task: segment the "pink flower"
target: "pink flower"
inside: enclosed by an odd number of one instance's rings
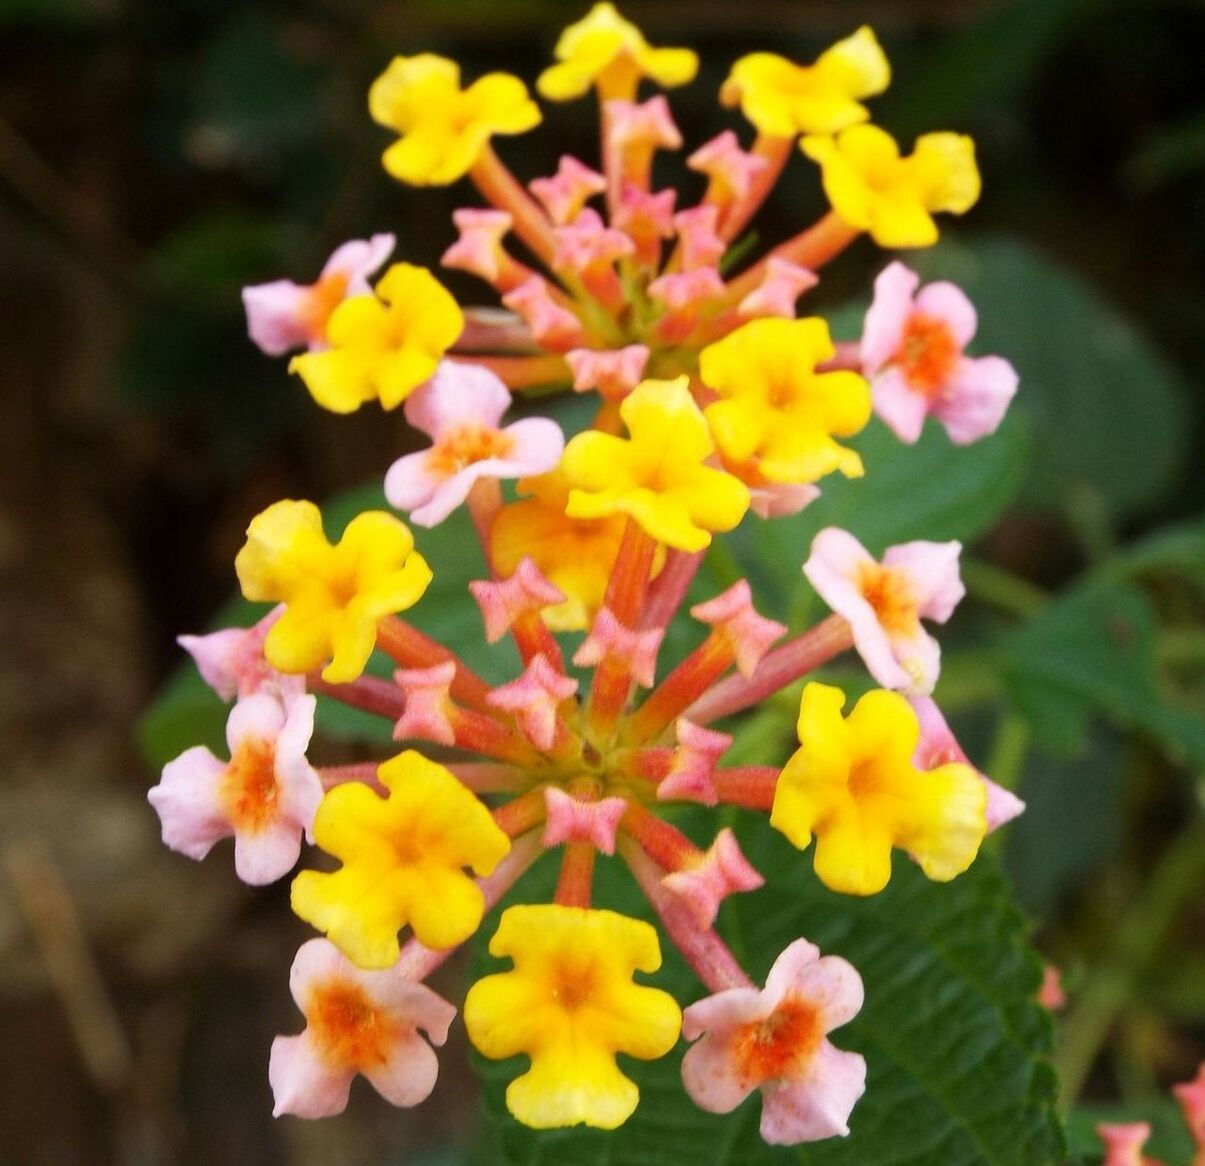
[[[762,1092],[761,1136],[770,1144],[796,1144],[849,1133],[847,1119],[865,1087],[866,1064],[861,1056],[836,1049],[825,1036],[854,1017],[863,1005],[863,987],[859,975],[847,961],[833,955],[820,958],[818,948],[801,938],[787,947],[770,970],[764,990],[746,986],[721,991],[684,1009],[682,1036],[697,1041],[684,1057],[681,1074],[688,1094],[703,1110],[728,1114],[757,1087]]]
[[[565,441],[557,423],[541,418],[527,418],[500,429],[499,423],[512,398],[504,383],[492,372],[475,366],[444,361],[432,378],[407,397],[404,408],[407,421],[433,438],[431,448],[398,459],[385,475],[385,494],[392,505],[409,513],[414,524],[434,527],[466,499],[474,483],[481,479],[533,476],[552,469],[559,461]]]
[[[986,818],[989,832],[1019,816],[1025,809],[1025,803],[1010,791],[994,782],[971,763],[950,729],[936,703],[929,696],[911,696],[909,701],[917,715],[920,731],[920,737],[913,760],[919,770],[928,771],[952,762],[965,764],[976,770],[987,791]]]
[[[893,262],[876,278],[873,303],[866,315],[860,349],[864,374],[871,383],[875,411],[903,442],[913,443],[919,438],[926,415],[933,414],[945,428],[954,444],[970,444],[997,429],[1017,388],[1018,376],[1010,363],[997,355],[971,359],[963,353],[978,327],[975,309],[963,292],[950,282],[934,282],[916,293],[920,278],[902,263]]]
[[[1172,1091],[1180,1106],[1186,1123],[1197,1150],[1198,1161],[1205,1160],[1205,1062],[1201,1062],[1193,1080],[1178,1084],[1172,1087]]]
[[[811,553],[803,569],[808,580],[832,610],[850,622],[856,648],[874,679],[884,687],[922,696],[931,693],[940,671],[940,646],[921,626],[922,617],[944,624],[965,593],[957,567],[962,544],[916,541],[888,548],[880,565],[849,532],[830,527],[819,532],[813,541]]]
[[[736,135],[730,130],[725,130],[691,154],[686,163],[691,169],[707,174],[713,187],[708,192],[708,200],[724,204],[747,196],[755,179],[768,165],[768,159],[741,149]]]
[[[253,626],[223,629],[203,635],[180,635],[176,640],[193,658],[201,677],[223,701],[230,701],[236,696],[244,697],[262,691],[279,697],[286,705],[296,696],[304,692],[305,685],[304,676],[279,673],[268,664],[263,654],[263,645],[268,631],[284,611],[283,605],[278,605]]]
[[[553,223],[559,226],[573,221],[591,197],[605,190],[606,186],[605,178],[572,156],[562,155],[555,176],[531,180],[528,188],[543,205]]]
[[[347,1105],[351,1081],[362,1073],[381,1096],[396,1106],[414,1106],[428,1097],[437,1079],[438,1063],[433,1049],[417,1032],[423,1029],[432,1045],[443,1046],[456,1009],[424,985],[406,979],[395,969],[368,971],[357,968],[331,942],[320,938],[307,941],[297,952],[290,974],[290,992],[308,1024],[300,1035],[275,1037],[270,1054],[269,1077],[275,1100],[274,1116],[289,1113],[305,1118],[321,1118],[342,1112]]]
[[[302,833],[309,839],[314,816],[323,795],[321,781],[304,756],[313,730],[315,699],[312,695],[296,696],[287,709],[273,696],[260,693],[241,698],[230,712],[226,736],[232,760],[221,762],[206,746],[193,747],[165,766],[159,783],[147,793],[161,820],[163,841],[169,848],[200,861],[218,840],[234,836],[235,866],[239,878],[251,885],[269,884],[287,873],[299,858]]]
[[[244,288],[242,294],[250,338],[266,355],[277,356],[295,348],[308,347],[311,351],[325,348],[326,323],[331,313],[346,298],[372,292],[368,279],[386,261],[396,244],[393,234],[382,233],[365,240],[354,240],[343,244],[331,255],[314,284],[300,285],[288,280],[280,280]]]
[[[1136,1122],[1134,1123],[1104,1123],[1097,1125],[1096,1130],[1106,1149],[1106,1155],[1102,1166],[1148,1166],[1149,1160],[1143,1156],[1142,1150],[1151,1132],[1150,1123]]]

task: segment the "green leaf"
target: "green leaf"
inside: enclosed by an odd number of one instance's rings
[[[1006,238],[941,243],[916,263],[926,277],[952,279],[965,289],[979,311],[979,328],[971,352],[1002,354],[1016,366],[1021,378],[1015,409],[1029,415],[1033,436],[1025,499],[1034,506],[1061,507],[1072,517],[1098,503],[1116,519],[1129,516],[1158,501],[1183,473],[1191,430],[1187,414],[1190,388],[1163,355],[1091,286],[1030,247]]]
[[[750,1098],[729,1117],[710,1116],[694,1107],[681,1088],[679,1069],[683,1045],[657,1063],[620,1062],[641,1087],[641,1103],[632,1119],[614,1134],[581,1129],[537,1133],[519,1125],[504,1111],[505,1085],[525,1067],[521,1058],[496,1064],[476,1058],[484,1083],[490,1145],[478,1160],[516,1164],[678,1166],[684,1162],[748,1166],[788,1161],[823,1166],[1040,1166],[1061,1162],[1061,1136],[1053,1110],[1053,1074],[1044,1061],[1050,1036],[1048,1019],[1034,1002],[1041,966],[1024,944],[1024,926],[998,870],[985,858],[950,885],[930,884],[908,860],[899,860],[887,891],[865,900],[838,896],[821,888],[810,871],[810,856],[801,856],[762,821],[739,830],[746,853],[763,870],[776,873],[768,887],[730,902],[724,929],[754,977],[762,979],[778,953],[800,934],[854,963],[864,979],[867,1001],[859,1017],[833,1035],[835,1045],[862,1053],[868,1061],[868,1090],[853,1112],[850,1137],[785,1150],[766,1147],[757,1133],[758,1100]],[[687,1003],[705,994],[675,952],[667,951],[663,970],[648,979]],[[636,896],[611,862],[600,870],[598,902],[630,913],[641,913]],[[546,863],[530,876],[517,898],[549,893],[555,864]],[[478,953],[477,973],[498,969]],[[481,930],[483,939],[493,932],[493,916]]]
[[[1169,703],[1159,691],[1156,676],[1156,616],[1145,594],[1129,584],[1105,578],[1089,580],[1069,590],[1031,621],[1015,630],[1004,642],[1001,655],[1004,679],[1014,702],[1031,722],[1038,736],[1049,748],[1065,753],[1082,747],[1087,721],[1094,711],[1104,712],[1119,724],[1154,733],[1170,750],[1198,763],[1205,760],[1205,717]]]

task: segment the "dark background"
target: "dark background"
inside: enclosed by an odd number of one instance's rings
[[[256,892],[238,885],[227,863],[191,864],[161,848],[143,793],[156,778],[133,739],[137,716],[179,660],[174,634],[205,627],[233,587],[232,559],[249,516],[281,496],[323,498],[382,469],[405,441],[400,419],[371,409],[347,419],[326,415],[246,340],[237,289],[282,274],[308,281],[337,242],[383,229],[398,233],[398,257],[432,266],[453,238],[450,209],[478,201],[466,186],[417,193],[390,182],[377,160],[390,137],[367,119],[365,91],[392,54],[430,50],[458,58],[468,78],[501,67],[533,81],[560,30],[586,6],[524,0],[320,4],[182,0],[0,0],[0,697],[0,1162],[7,1166],[410,1162],[441,1153],[473,1113],[472,1078],[454,1050],[429,1105],[401,1115],[358,1088],[347,1116],[320,1124],[272,1121],[265,1066],[271,1035],[298,1026],[284,983],[292,951],[304,934],[280,889]],[[896,81],[874,116],[903,139],[930,128],[973,133],[986,182],[983,202],[951,234],[1017,236],[1087,282],[1156,346],[1179,393],[1175,458],[1152,492],[1102,517],[1095,494],[1016,506],[980,549],[986,559],[1042,587],[1058,588],[1109,545],[1199,513],[1205,497],[1198,373],[1205,355],[1205,7],[1192,2],[879,0],[630,2],[623,8],[655,44],[691,44],[705,62],[698,82],[670,98],[688,144],[740,120],[713,103],[728,64],[743,52],[769,47],[805,61],[864,21],[872,23],[894,64]],[[1026,850],[1012,864],[1044,945],[1075,971],[1107,951],[1111,911],[1134,897],[1194,799],[1191,773],[1139,738],[1119,794],[1104,794],[1084,756],[1086,805],[1111,796],[1100,846],[1052,881],[1026,885]],[[1089,1102],[1144,1101],[1202,1056],[1201,894],[1182,904],[1134,1003],[1110,1019],[1081,1096]],[[499,149],[523,179],[550,172],[562,150],[593,162],[596,128],[589,101],[547,109],[544,127]],[[1181,688],[1201,698],[1201,591],[1180,580],[1155,597],[1175,607]],[[797,161],[759,224],[770,242],[821,210],[813,176]],[[822,306],[863,291],[881,258],[861,244],[826,282]],[[1041,340],[1071,366],[1083,336],[1052,332]],[[454,290],[489,300],[466,280],[447,278]]]

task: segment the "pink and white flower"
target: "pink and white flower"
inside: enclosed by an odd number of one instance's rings
[[[500,428],[500,420],[512,401],[506,385],[492,372],[476,366],[444,361],[429,382],[414,391],[403,406],[409,423],[432,437],[432,447],[398,459],[385,475],[385,493],[392,506],[410,512],[412,521],[421,526],[436,526],[466,499],[478,480],[533,476],[554,468],[565,446],[562,432],[553,420],[531,417]]]
[[[269,1079],[275,1099],[274,1116],[289,1114],[311,1119],[334,1115],[345,1110],[353,1077],[361,1073],[384,1099],[401,1108],[416,1105],[430,1095],[438,1075],[438,1062],[431,1045],[443,1046],[457,1010],[426,986],[405,978],[394,968],[370,971],[359,969],[330,942],[321,938],[308,941],[297,952],[290,974],[290,992],[308,1024],[300,1035],[275,1037],[270,1054]]]
[[[954,444],[968,444],[996,431],[1018,386],[1018,375],[1009,361],[997,356],[970,358],[964,353],[977,328],[977,313],[967,296],[951,282],[933,282],[917,292],[920,277],[900,262],[891,263],[876,279],[873,302],[865,318],[860,349],[863,373],[871,384],[875,413],[907,444],[918,440],[926,417],[931,413],[944,426]]]
[[[304,676],[280,673],[271,667],[264,656],[263,645],[268,631],[284,611],[283,605],[279,605],[252,626],[222,629],[203,635],[180,635],[176,640],[192,657],[202,678],[224,702],[261,691],[278,696],[286,705],[305,690]]]
[[[988,831],[992,831],[1019,816],[1025,809],[1025,803],[1010,791],[994,782],[972,764],[954,736],[936,703],[928,696],[911,696],[909,701],[917,715],[920,731],[920,737],[913,760],[919,770],[928,771],[953,762],[964,764],[976,770],[987,791],[986,815]]]
[[[923,696],[932,692],[940,670],[940,645],[921,625],[922,618],[944,624],[966,592],[959,575],[960,542],[915,541],[888,548],[881,562],[875,560],[855,537],[842,529],[829,527],[819,532],[813,541],[810,555],[803,567],[807,579],[830,608],[850,623],[856,648],[874,679],[883,687]]]
[[[848,1117],[865,1088],[866,1065],[862,1056],[837,1049],[827,1039],[827,1033],[853,1019],[863,1004],[863,985],[857,972],[846,960],[835,956],[821,957],[815,945],[801,939],[791,943],[775,961],[762,991],[753,986],[725,989],[684,1009],[682,1035],[697,1042],[686,1052],[681,1070],[686,1091],[701,1108],[714,1113],[731,1113],[755,1088],[762,1092],[761,1134],[766,1143],[791,1145],[849,1133]]]
[[[279,356],[292,349],[306,347],[312,351],[326,348],[326,324],[332,312],[345,298],[372,293],[369,277],[382,266],[394,249],[395,236],[383,232],[365,240],[353,240],[343,244],[331,255],[314,284],[302,285],[283,279],[244,288],[242,294],[250,338],[268,356]]]
[[[223,762],[204,746],[193,747],[165,766],[159,783],[147,793],[161,820],[163,841],[169,848],[200,861],[215,843],[233,835],[237,877],[252,885],[263,885],[279,879],[293,867],[299,856],[303,833],[310,840],[314,816],[323,795],[322,781],[306,760],[316,702],[312,695],[297,696],[286,708],[273,696],[257,693],[238,700],[228,718],[226,733],[231,759]]]

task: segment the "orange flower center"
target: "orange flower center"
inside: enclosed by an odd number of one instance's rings
[[[907,633],[913,631],[918,620],[916,599],[903,573],[873,564],[869,564],[862,568],[858,586],[863,597],[874,610],[879,622],[888,633]]]
[[[428,453],[428,467],[431,472],[441,477],[451,477],[471,464],[494,457],[505,457],[513,449],[513,439],[499,430],[475,426],[465,426],[444,436]]]
[[[277,814],[278,787],[275,772],[275,745],[261,738],[242,742],[235,751],[221,783],[221,799],[235,828],[241,831],[255,832],[263,829],[273,821]]]
[[[320,342],[325,340],[327,322],[334,309],[341,303],[345,296],[349,279],[346,273],[336,272],[322,278],[312,285],[303,309],[303,320],[313,342]]]
[[[824,1035],[819,1019],[814,1009],[804,1002],[788,997],[764,1020],[743,1026],[736,1034],[734,1045],[736,1060],[742,1075],[759,1083],[786,1076],[814,1055]]]
[[[307,1014],[308,1021],[317,1043],[331,1063],[344,1068],[369,1068],[385,1063],[399,1035],[400,1026],[370,1000],[361,987],[349,981],[335,979],[327,982],[313,992]]]
[[[582,968],[563,964],[558,970],[551,994],[553,999],[560,1008],[567,1012],[575,1012],[590,1000],[595,988],[595,977],[591,968]]]
[[[893,358],[902,370],[911,387],[931,399],[940,396],[954,371],[960,352],[959,346],[945,321],[915,311],[908,319],[901,342]]]

